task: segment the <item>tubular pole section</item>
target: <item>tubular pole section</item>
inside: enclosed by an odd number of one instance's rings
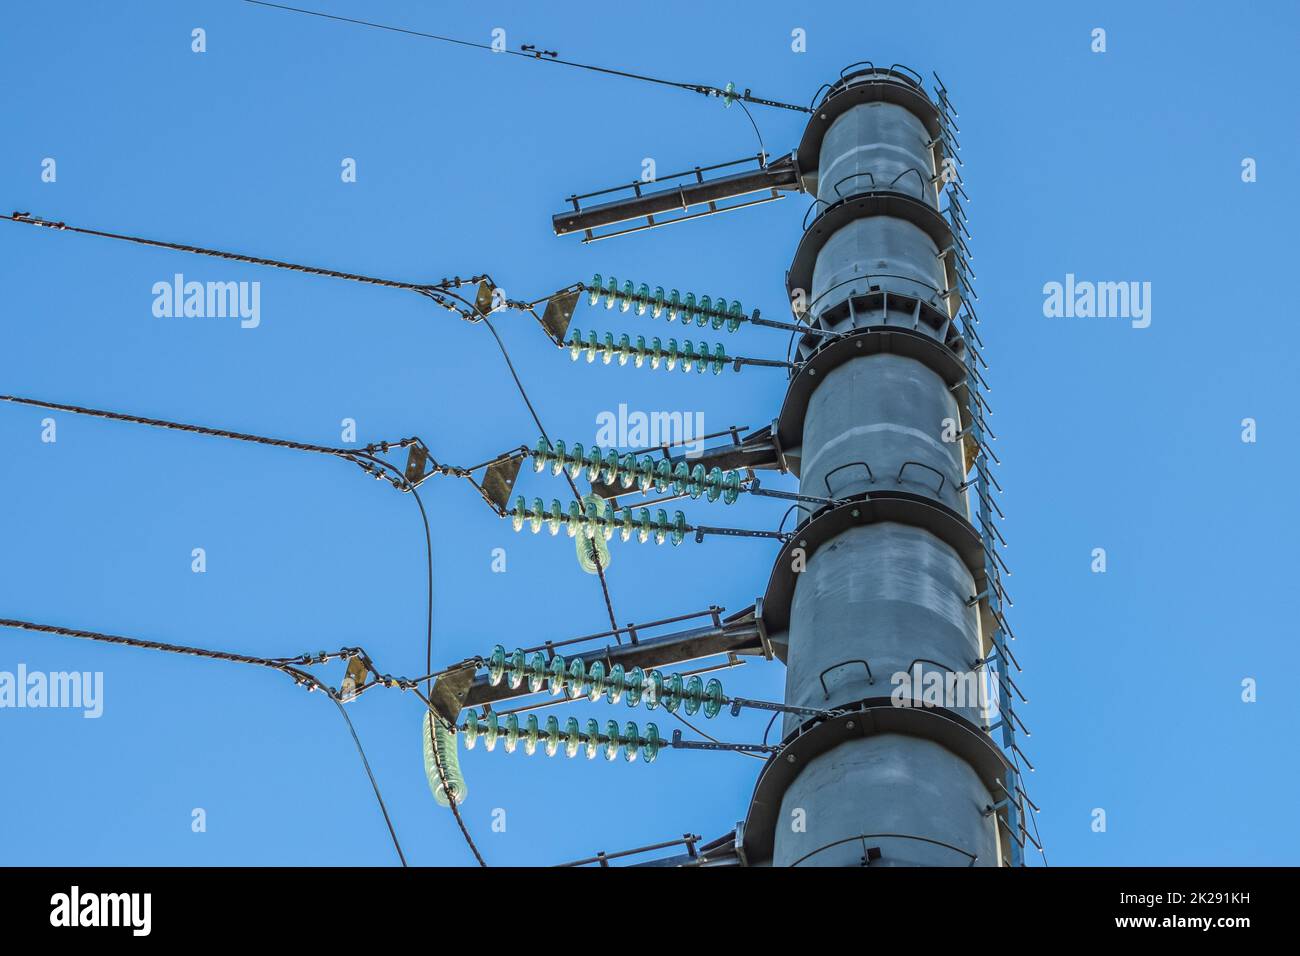
[[[769,638],[787,665],[785,705],[839,712],[833,720],[807,720],[787,711],[781,752],[761,774],[742,835],[748,863],[781,866],[992,866],[1020,864],[1023,840],[1017,773],[993,733],[1010,716],[990,686],[1004,683],[987,661],[1001,653],[1000,606],[986,596],[1000,588],[996,565],[990,570],[973,474],[981,469],[982,420],[971,372],[975,362],[958,312],[969,297],[963,229],[948,191],[956,154],[946,90],[931,97],[909,70],[869,66],[843,75],[820,99],[796,155],[802,184],[816,198],[786,281],[797,317],[812,329],[834,332],[837,338],[808,333],[797,340],[801,364],[774,429],[804,495],[834,500],[833,505],[799,504],[799,523],[773,569],[761,613]],[[921,705],[922,684],[947,691]],[[899,673],[914,681],[901,707]]]

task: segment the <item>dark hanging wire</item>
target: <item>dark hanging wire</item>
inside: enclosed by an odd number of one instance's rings
[[[0,218],[29,225],[84,235],[97,235],[101,238],[134,243],[139,246],[150,246],[230,261],[255,265],[268,265],[273,268],[305,273],[309,276],[323,276],[385,287],[385,289],[404,289],[427,295],[437,301],[438,290],[450,289],[482,280],[482,275],[464,280],[458,277],[431,284],[416,282],[401,282],[392,278],[379,278],[352,272],[343,272],[274,259],[269,259],[197,246],[188,246],[184,243],[164,241],[119,233],[110,233],[43,219],[26,212],[15,212]]]
[[[426,694],[420,694],[418,688],[412,688],[425,704],[431,719],[441,719],[433,709],[430,699],[433,685],[432,676],[433,564],[430,527],[427,512],[415,487],[410,485],[409,490],[416,501],[423,524],[426,542],[427,592],[426,617],[426,674],[431,675],[426,680]],[[467,845],[481,867],[488,867],[460,814],[457,800],[449,784],[437,748],[431,745],[430,749],[436,769],[451,811]],[[376,464],[393,472],[397,481],[406,482],[403,473],[392,464],[375,456],[367,456]]]
[[[499,49],[487,44],[353,18],[334,15],[312,10],[258,0],[244,0],[245,3],[342,22],[483,50],[498,54],[503,53],[518,57],[572,67],[606,75],[621,77],[684,90],[712,97],[718,97],[811,114],[812,108],[754,97],[747,91],[730,91],[707,85],[672,81],[633,72],[560,59],[557,55],[535,49],[531,51]]]
[[[411,493],[418,506],[426,541],[427,591],[426,618],[426,675],[432,672],[433,571],[431,535],[427,512],[416,488],[407,481],[402,471],[387,461],[376,456],[374,452],[404,445],[410,440],[398,443],[366,446],[362,449],[347,449],[307,444],[124,414],[32,399],[0,395],[0,400],[112,420],[123,421],[168,429],[252,442],[265,445],[315,452],[348,459],[358,464],[369,463],[392,472],[394,485]],[[284,671],[287,662],[270,660],[133,639],[9,621],[0,621],[0,625],[6,625],[135,646],[265,666]],[[344,712],[344,717],[354,738],[403,864],[406,862],[379,790],[350,720]],[[471,850],[482,865],[486,865],[452,802],[453,813]],[[431,693],[432,681],[427,680],[427,688]]]
[[[51,402],[27,397],[0,395],[0,401],[97,418],[138,424],[165,429],[249,442],[269,446],[311,452],[352,459],[377,450],[386,450],[391,447],[402,447],[414,443],[415,439],[404,439],[397,442],[376,444],[353,449],[318,445],[164,420],[68,404]]]
[[[518,390],[530,413],[541,435],[550,446],[550,440],[540,419],[517,373],[504,342],[487,316],[482,314],[482,320],[496,341]],[[618,625],[602,563],[593,548],[592,556],[601,588],[611,628],[617,632]],[[576,500],[581,501],[583,496],[579,492],[573,478],[566,469],[564,475]]]
[[[311,675],[293,666],[290,662],[303,663],[311,655],[305,655],[301,658],[266,658],[83,630],[12,619],[0,619],[0,627],[85,639],[141,649],[149,649],[209,659],[264,667],[278,671],[292,677],[296,684],[304,684],[310,689],[320,689],[334,702],[345,721],[368,776],[395,849],[403,866],[408,865],[381,792],[370,766],[360,739],[336,692]],[[351,652],[364,653],[353,647],[340,652],[339,656],[352,656]],[[322,654],[312,661],[322,662],[330,656]]]

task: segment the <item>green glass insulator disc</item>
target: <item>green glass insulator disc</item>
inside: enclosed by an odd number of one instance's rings
[[[672,546],[676,547],[682,543],[685,537],[686,531],[686,525],[684,512],[679,511],[674,512],[674,519],[671,531],[670,539]]]
[[[652,524],[649,509],[643,508],[638,511],[637,524],[638,539],[639,543],[646,543],[652,531]]]
[[[584,464],[584,446],[580,443],[575,443],[565,463],[570,476],[574,478],[580,477]]]
[[[590,288],[587,290],[589,305],[594,306],[599,303],[602,293],[602,276],[598,273],[595,274]]]
[[[620,539],[625,542],[630,540],[631,536],[635,529],[635,523],[632,510],[628,507],[624,507],[621,511],[621,515],[619,525]]]
[[[706,687],[704,697],[704,716],[710,719],[718,715],[722,707],[724,699],[722,684],[716,679],[710,679]]]
[[[487,715],[486,722],[486,726],[483,732],[486,751],[494,751],[500,731],[500,722],[497,713],[492,712]]]
[[[606,692],[609,703],[616,704],[620,701],[625,689],[625,675],[623,665],[615,664],[611,669],[606,684]]]
[[[528,517],[530,530],[534,534],[539,533],[543,525],[546,515],[544,501],[540,498],[534,498],[532,509]]]
[[[463,731],[466,748],[470,750],[474,749],[479,733],[479,727],[476,716],[471,713],[467,719]]]
[[[652,369],[658,369],[662,361],[663,353],[663,346],[661,340],[657,336],[651,339],[649,355]]]
[[[641,740],[636,723],[630,721],[625,724],[622,742],[625,760],[630,763],[636,761],[641,745]]]
[[[722,470],[718,466],[710,469],[705,479],[705,486],[707,489],[707,500],[714,503],[720,496],[723,490],[724,478]]]
[[[723,492],[723,502],[728,505],[734,503],[739,496],[741,479],[739,472],[732,471],[727,473],[724,483]]]
[[[593,702],[600,700],[605,694],[606,679],[604,662],[596,661],[589,667],[589,684],[588,699]]]
[[[518,496],[516,500],[515,506],[512,517],[512,527],[517,532],[522,530],[527,514],[527,508],[524,496]]]
[[[684,710],[688,717],[697,713],[701,706],[704,694],[704,686],[703,679],[698,675],[692,675],[686,683],[684,698]]]
[[[684,371],[689,372],[695,365],[696,358],[693,345],[688,339],[684,344],[682,350],[682,365]]]
[[[683,677],[679,674],[672,674],[666,681],[665,694],[663,701],[663,708],[670,713],[675,713],[683,701],[684,686]]]
[[[526,657],[522,649],[516,649],[511,656],[507,676],[508,686],[512,689],[517,689],[522,683],[526,675]]]
[[[664,696],[665,684],[663,674],[656,669],[652,669],[646,676],[644,691],[644,701],[647,709],[652,710],[659,706]]]
[[[547,670],[547,660],[541,652],[535,652],[530,661],[527,678],[529,691],[533,693],[539,692],[542,688]]]
[[[655,540],[656,544],[662,545],[666,540],[669,527],[667,513],[664,509],[656,509],[656,519],[654,531]]]
[[[674,369],[677,363],[678,357],[678,347],[675,338],[669,338],[665,358],[665,368],[670,371]]]
[[[731,303],[727,321],[727,328],[728,332],[733,332],[737,331],[743,320],[743,312],[741,304],[737,299]]]
[[[699,356],[694,366],[697,373],[702,375],[708,368],[710,364],[709,360],[710,356],[708,343],[701,341],[699,344]]]
[[[577,536],[582,526],[584,515],[580,504],[576,501],[570,503],[568,507],[568,520],[565,524],[567,534],[570,538]]]
[[[711,367],[714,374],[719,375],[727,363],[724,347],[719,343],[715,348],[713,361]]]
[[[549,459],[552,475],[559,476],[564,470],[566,463],[566,447],[563,440],[557,440],[552,451],[552,455]]]
[[[593,363],[597,354],[600,349],[600,344],[597,331],[593,331],[589,332],[587,340],[584,344],[586,355],[586,360],[588,364]]]
[[[634,285],[630,280],[625,282],[620,299],[620,311],[627,312],[632,303],[634,292]]]
[[[524,729],[522,736],[526,755],[532,756],[536,751],[539,737],[539,729],[537,716],[534,714],[527,715],[525,731]]]
[[[601,474],[602,469],[604,466],[604,458],[598,447],[593,446],[587,456],[586,467],[587,477],[589,481],[596,481]]]
[[[645,679],[645,674],[641,667],[635,667],[627,674],[626,687],[626,699],[629,707],[637,707],[641,703]]]
[[[613,309],[618,297],[618,284],[617,279],[611,276],[605,290],[606,304],[606,309]]]
[[[567,667],[565,659],[556,654],[550,661],[548,669],[549,688],[552,695],[557,696],[563,693],[567,675]]]
[[[700,301],[700,313],[696,323],[701,326],[706,324],[710,321],[713,310],[713,304],[711,298],[705,294]]]
[[[565,729],[565,757],[572,758],[577,755],[582,743],[579,721],[576,717],[569,717],[566,722]]]
[[[588,691],[587,674],[585,665],[581,658],[574,658],[569,666],[568,693],[570,698],[575,700],[586,695]]]
[[[563,519],[563,513],[559,500],[553,499],[550,511],[547,517],[547,526],[552,536],[557,536],[564,522]]]
[[[662,315],[664,308],[664,297],[665,295],[663,287],[656,287],[653,307],[652,312],[652,317],[657,318]]]
[[[602,364],[609,365],[617,352],[613,334],[608,331],[604,337],[600,353],[602,360]]]
[[[504,744],[507,753],[511,753],[515,752],[520,736],[520,730],[518,718],[517,714],[511,713],[506,716]]]
[[[620,336],[619,343],[616,350],[618,357],[618,364],[621,367],[626,365],[632,353],[631,341],[627,333]]]
[[[720,330],[727,320],[727,303],[725,297],[719,297],[710,317],[710,325],[713,330]]]
[[[590,760],[595,758],[599,751],[599,739],[600,731],[599,722],[595,719],[588,719],[586,726],[585,739],[584,743],[586,756]]]
[[[539,473],[545,470],[550,460],[552,452],[549,444],[545,438],[540,438],[534,452],[534,470]]]
[[[497,644],[493,649],[487,662],[489,682],[491,686],[498,686],[504,676],[506,664],[506,650],[503,645]]]
[[[649,456],[644,456],[637,467],[637,487],[643,493],[648,492],[655,482],[655,461]]]
[[[661,492],[665,491],[673,480],[674,471],[672,462],[666,458],[660,460],[654,464],[654,484],[657,491]]]
[[[642,750],[644,762],[648,764],[654,762],[660,749],[661,741],[657,725],[650,723],[647,725]]]
[[[605,756],[608,761],[612,761],[617,758],[620,742],[618,721],[609,720],[606,725],[604,748],[605,752]]]
[[[674,494],[679,495],[683,495],[688,493],[690,489],[691,469],[690,465],[684,461],[678,462],[673,471],[673,478],[672,489]]]
[[[704,464],[697,464],[691,469],[690,480],[688,486],[688,492],[693,499],[698,499],[707,487],[707,474]]]
[[[629,452],[617,460],[616,475],[621,486],[625,490],[630,490],[636,482],[637,476],[637,460],[635,454]]]
[[[638,336],[636,342],[634,353],[634,367],[639,368],[643,366],[646,357],[647,349],[646,342],[644,336]]]
[[[554,756],[558,749],[561,742],[561,734],[559,720],[555,715],[548,715],[546,723],[546,729],[545,752],[548,757]]]
[[[680,292],[676,289],[672,289],[670,295],[668,305],[668,313],[667,317],[670,322],[676,320],[680,313],[681,302],[680,301]]]
[[[687,293],[685,297],[681,314],[683,323],[688,323],[694,320],[697,314],[697,310],[695,297],[693,293]]]
[[[575,326],[571,331],[568,345],[572,360],[576,362],[580,356],[583,348],[582,332]]]
[[[612,503],[608,501],[604,501],[602,506],[601,513],[600,532],[600,536],[604,541],[608,541],[612,538],[617,525],[617,513]]]
[[[637,315],[644,315],[650,302],[649,294],[650,292],[648,285],[642,283],[637,291],[636,310]]]

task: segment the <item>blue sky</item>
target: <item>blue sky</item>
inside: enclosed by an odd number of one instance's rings
[[[416,2],[311,0],[314,8],[487,42],[494,28],[567,57],[799,102],[862,58],[940,72],[958,108],[1002,483],[1017,645],[1041,831],[1053,864],[1285,864],[1298,857],[1294,611],[1294,384],[1298,363],[1285,331],[1300,143],[1291,98],[1300,16],[1287,4],[902,5],[660,4],[652,10],[504,2],[446,9]],[[647,156],[664,172],[751,155],[757,144],[743,113],[697,95],[225,1],[141,3],[49,3],[6,8],[0,40],[6,134],[0,141],[0,206],[73,223],[414,281],[489,270],[511,295],[533,298],[596,273],[730,296],[777,316],[807,197],[586,247],[550,234],[564,196],[636,178]],[[57,443],[40,442],[42,411],[0,407],[0,615],[277,657],[361,643],[392,673],[419,674],[424,658],[424,541],[412,501],[332,459],[59,415]],[[0,391],[332,445],[352,417],[362,443],[419,434],[444,461],[468,464],[538,437],[490,336],[413,295],[0,223]],[[0,634],[0,669],[103,671],[104,716],[92,721],[71,710],[0,710],[6,785],[0,789],[0,864],[394,864],[395,856],[349,736],[332,705],[271,672],[8,631]],[[739,755],[668,751],[651,767],[475,751],[461,758],[471,791],[463,813],[490,864],[545,864],[693,833],[717,837],[743,818],[759,762]],[[434,522],[435,662],[599,630],[607,624],[596,580],[578,569],[569,540],[515,535],[460,481],[433,479],[424,494]],[[709,430],[771,421],[785,388],[779,369],[706,377],[571,364],[525,316],[506,314],[497,323],[551,436],[591,443],[601,410],[702,411]],[[770,541],[713,539],[676,548],[615,544],[609,584],[620,623],[753,602],[775,555]],[[449,814],[431,801],[417,744],[418,701],[376,691],[350,707],[410,861],[434,866],[472,863]],[[152,316],[152,285],[179,272],[196,281],[261,281],[261,325]],[[1152,283],[1152,323],[1043,317],[1043,284],[1065,278]],[[782,503],[746,499],[727,510],[697,501],[682,509],[702,523],[774,528]],[[779,700],[781,666],[756,663],[723,674],[729,692]],[[769,152],[792,149],[803,127],[797,113],[755,110]],[[783,333],[745,328],[734,343],[741,354],[783,356]],[[585,329],[664,333],[583,305],[574,322]],[[757,740],[765,720],[721,715],[708,729],[728,740]],[[561,481],[526,473],[522,493],[566,498]],[[1089,52],[1092,28],[1107,30],[1107,53]],[[340,182],[342,158],[357,159],[358,182]],[[207,30],[207,53],[190,51],[192,28]],[[1257,160],[1258,182],[1241,182],[1242,158]],[[190,572],[194,547],[207,550],[207,573]],[[1107,573],[1090,572],[1095,547],[1107,549]],[[1240,701],[1246,677],[1258,680],[1258,702]],[[1245,417],[1258,421],[1258,442],[1240,440]],[[41,182],[43,158],[57,160],[57,182]],[[491,550],[502,546],[508,572],[492,573]],[[807,31],[807,53],[791,52],[793,29]],[[207,832],[191,832],[192,809],[206,810]],[[1096,807],[1107,810],[1107,833],[1090,829]]]

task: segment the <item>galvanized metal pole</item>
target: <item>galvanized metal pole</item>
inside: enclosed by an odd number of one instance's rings
[[[988,678],[986,661],[1001,652],[996,569],[980,527],[986,505],[970,508],[968,475],[979,469],[982,417],[972,396],[970,348],[955,322],[965,276],[961,225],[941,212],[945,161],[953,151],[943,103],[932,100],[911,70],[868,66],[835,82],[812,116],[796,156],[799,174],[817,202],[787,278],[794,305],[810,324],[843,337],[807,336],[799,346],[806,363],[793,380],[774,433],[787,465],[799,475],[801,492],[843,502],[801,514],[796,534],[777,561],[759,611],[768,636],[787,662],[786,704],[833,712],[829,718],[786,717],[783,752],[760,779],[741,838],[751,865],[995,866],[1019,861],[1016,787],[1014,768],[992,740],[989,705],[969,691]],[[920,706],[924,687],[943,689]]]

